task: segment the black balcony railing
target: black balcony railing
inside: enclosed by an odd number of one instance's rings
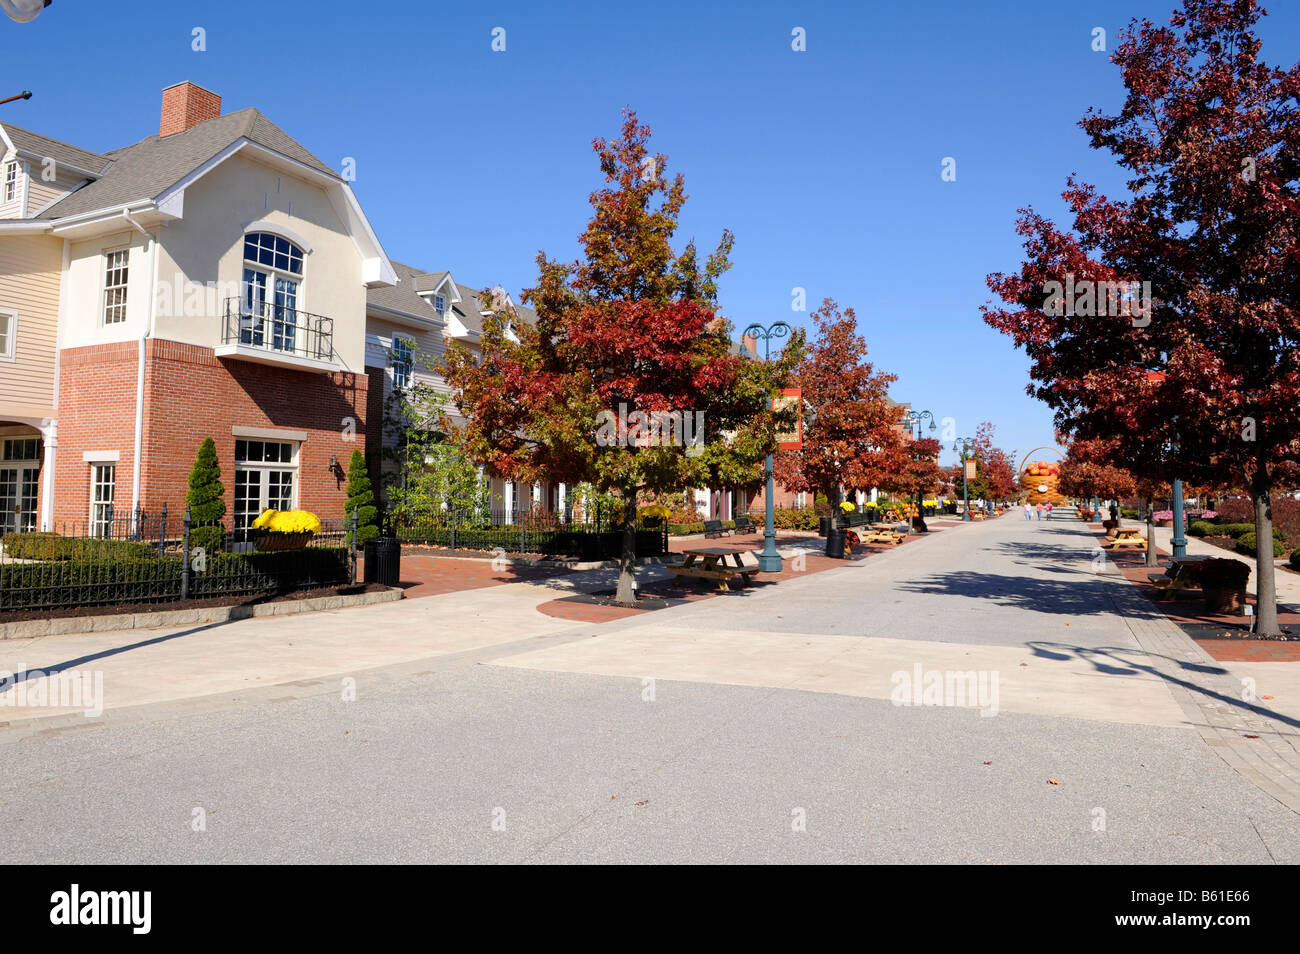
[[[273,353],[329,361],[334,360],[332,319],[265,301],[248,301],[241,298],[226,298],[222,337],[222,343],[226,345],[237,344]]]

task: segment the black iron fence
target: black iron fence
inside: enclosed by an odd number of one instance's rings
[[[221,344],[232,344],[319,360],[332,360],[334,353],[332,342],[333,323],[331,318],[298,310],[270,300],[256,300],[234,297],[226,299]]]
[[[323,522],[320,532],[299,535],[234,532],[225,524],[205,525],[192,520],[187,509],[179,514],[164,507],[152,514],[141,510],[114,513],[110,506],[86,523],[61,525],[52,532],[10,533],[0,538],[0,614],[110,605],[163,603],[216,597],[274,595],[348,583],[356,580],[356,549],[350,525],[344,521]]]
[[[447,507],[428,514],[418,515],[393,515],[386,521],[385,530],[405,544],[433,546],[455,550],[495,551],[573,558],[592,561],[617,558],[622,551],[623,526],[597,514],[587,519],[569,513],[532,509],[500,509]],[[640,557],[658,556],[668,553],[668,528],[664,521],[637,520],[635,527],[636,555]]]

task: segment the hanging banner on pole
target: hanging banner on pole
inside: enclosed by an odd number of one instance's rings
[[[801,389],[797,388],[783,388],[779,396],[772,398],[772,409],[774,413],[779,413],[788,409],[793,406],[797,414],[792,428],[783,431],[778,429],[777,434],[778,448],[782,450],[795,450],[802,449],[802,412]]]
[[[972,459],[965,462],[965,476],[967,480],[974,480],[976,477],[976,461]]]

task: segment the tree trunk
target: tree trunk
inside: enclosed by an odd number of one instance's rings
[[[636,492],[635,488],[624,488],[623,495],[625,505],[622,541],[619,564],[619,576],[616,594],[616,603],[629,606],[635,605],[635,572]]]
[[[1147,549],[1146,547],[1145,564],[1148,568],[1159,566],[1154,534],[1153,501],[1148,497],[1145,503],[1146,511]]]
[[[1251,493],[1254,506],[1257,548],[1256,561],[1257,586],[1256,615],[1257,636],[1275,636],[1281,634],[1277,613],[1274,557],[1273,552],[1273,521],[1271,511],[1271,478],[1265,466],[1261,465],[1252,479]]]

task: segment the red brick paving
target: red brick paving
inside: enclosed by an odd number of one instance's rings
[[[401,585],[405,588],[405,598],[416,598],[540,579],[568,574],[571,569],[509,565],[494,570],[491,559],[460,559],[410,553],[404,549],[401,561]]]

